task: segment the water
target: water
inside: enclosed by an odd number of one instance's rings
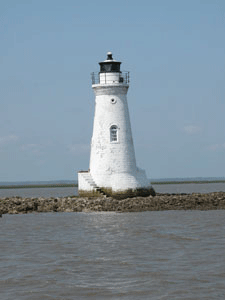
[[[59,187],[55,188],[35,188],[13,189],[0,189],[0,198],[3,197],[21,196],[22,197],[61,197],[65,196],[78,195],[78,191],[77,188],[71,187],[64,187],[60,188]],[[209,183],[205,184],[167,184],[153,185],[154,189],[159,193],[203,193],[218,192],[222,191],[225,192],[225,183]]]
[[[156,192],[161,193],[202,193],[221,192],[221,191],[225,192],[225,182],[221,182],[223,183],[202,183],[196,184],[198,183],[184,184],[167,184],[153,185],[154,188]]]
[[[3,197],[10,197],[14,196],[27,197],[27,198],[32,197],[62,197],[67,196],[78,195],[78,191],[77,187],[57,187],[53,188],[29,188],[9,189],[0,189],[0,198]]]
[[[133,300],[140,299],[163,300],[189,299],[220,300],[225,298],[225,211],[177,211],[129,213],[50,213],[19,215],[5,215],[0,220],[1,227],[0,244],[0,300],[31,300],[113,299],[122,299]]]

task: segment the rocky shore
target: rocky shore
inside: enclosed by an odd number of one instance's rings
[[[133,212],[152,211],[175,210],[210,210],[225,209],[225,192],[214,192],[216,193],[200,194],[156,194],[156,196],[126,198],[120,200],[109,197],[105,198],[89,198],[75,197],[49,198],[24,198],[18,197],[6,198],[0,198],[0,215],[7,214],[21,214],[35,212],[93,212],[109,211],[116,212]]]

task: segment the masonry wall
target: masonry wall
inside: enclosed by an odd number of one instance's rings
[[[95,101],[95,111],[93,133],[91,144],[90,171],[92,177],[97,185],[103,187],[111,187],[115,190],[122,190],[132,188],[132,189],[149,186],[149,183],[144,171],[137,168],[129,115],[127,100],[128,85],[124,84],[103,85],[99,84],[93,86],[94,91],[96,96]],[[110,142],[110,127],[115,124],[118,128],[118,141],[114,142]]]
[[[83,172],[78,172],[78,190],[88,191],[89,192],[93,191],[93,187],[89,184],[84,175],[86,174]]]

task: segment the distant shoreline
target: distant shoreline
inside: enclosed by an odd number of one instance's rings
[[[28,184],[26,185],[3,185],[1,186],[0,184],[0,189],[15,189],[32,188],[52,188],[56,187],[54,188],[60,187],[58,188],[67,187],[78,187],[78,184]]]
[[[170,184],[199,184],[216,183],[225,183],[225,180],[196,180],[198,181],[190,180],[186,180],[182,181],[152,181],[151,184],[153,185]]]
[[[20,184],[4,185],[0,185],[0,189],[17,189],[36,188],[53,188],[78,187],[78,185],[77,183],[71,184],[73,183],[54,183],[52,184]],[[184,180],[180,181],[153,181],[152,180],[151,185],[163,185],[182,184],[201,184],[220,183],[225,183],[225,180]]]

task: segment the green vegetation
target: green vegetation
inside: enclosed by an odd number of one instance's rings
[[[199,184],[216,183],[225,183],[225,180],[209,180],[195,181],[189,180],[191,181],[186,180],[188,181],[152,181],[151,183],[152,185],[156,185],[173,184]]]
[[[1,186],[0,184],[0,189],[14,189],[31,188],[49,188],[66,187],[76,187],[79,185],[75,184],[68,184],[62,183],[64,184],[39,184],[17,185],[3,185]]]

